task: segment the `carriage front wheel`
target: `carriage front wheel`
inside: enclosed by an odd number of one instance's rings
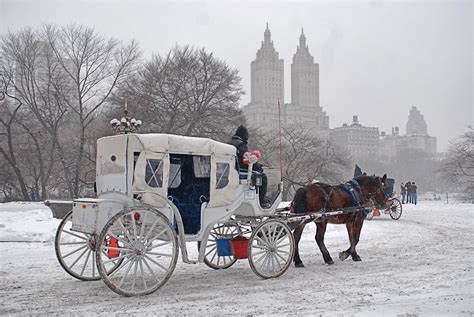
[[[402,214],[402,205],[398,198],[392,198],[391,204],[389,208],[389,213],[391,217],[394,220],[399,220]]]
[[[274,219],[268,219],[255,228],[252,233],[249,241],[248,250],[248,257],[251,268],[255,274],[263,278],[274,278],[282,275],[289,267],[293,259],[294,253],[294,238],[290,228],[282,221]]]
[[[179,250],[177,237],[168,219],[158,209],[146,208],[131,208],[123,210],[110,219],[104,227],[100,235],[97,256],[98,269],[101,277],[109,288],[120,295],[129,296],[146,295],[152,293],[164,285],[171,275],[176,265]],[[111,273],[107,275],[107,265],[118,259],[123,259],[120,267]],[[110,239],[114,239],[114,244],[110,243]]]

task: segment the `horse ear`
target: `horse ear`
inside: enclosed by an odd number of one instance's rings
[[[384,174],[381,181],[383,182],[381,183],[385,183],[387,176],[388,175]]]

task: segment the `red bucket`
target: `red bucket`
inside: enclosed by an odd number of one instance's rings
[[[236,259],[244,259],[248,258],[248,240],[245,236],[239,235],[237,236],[231,240],[231,244],[233,256]]]
[[[379,209],[375,209],[373,213],[373,214],[375,217],[379,217],[380,216],[380,212]]]

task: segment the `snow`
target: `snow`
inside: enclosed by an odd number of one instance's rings
[[[421,201],[419,205],[405,205],[401,220],[393,221],[387,214],[364,223],[358,250],[363,262],[339,261],[336,254],[348,246],[346,228],[342,225],[328,225],[325,242],[335,261],[333,266],[326,266],[314,240],[315,227],[312,223],[306,227],[300,246],[300,253],[306,268],[291,267],[282,277],[270,280],[263,280],[254,275],[246,260],[241,260],[227,270],[216,271],[202,264],[195,265],[185,264],[180,260],[171,278],[160,290],[146,297],[124,298],[109,290],[103,282],[80,282],[64,272],[55,258],[54,247],[54,234],[60,220],[53,219],[48,208],[39,203],[14,203],[0,204],[0,294],[0,315],[53,314],[89,315],[93,314],[107,315],[111,313],[169,315],[181,314],[196,315],[302,315],[395,316],[474,315],[474,274],[473,247],[474,204],[446,204],[442,201]],[[197,257],[195,243],[187,243],[190,256]]]

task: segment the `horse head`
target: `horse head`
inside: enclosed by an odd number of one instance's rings
[[[361,188],[362,193],[364,197],[367,201],[371,199],[378,204],[382,204],[386,201],[386,197],[384,191],[384,186],[387,176],[385,173],[382,178],[377,176],[370,176],[362,175],[355,178],[359,184]]]

